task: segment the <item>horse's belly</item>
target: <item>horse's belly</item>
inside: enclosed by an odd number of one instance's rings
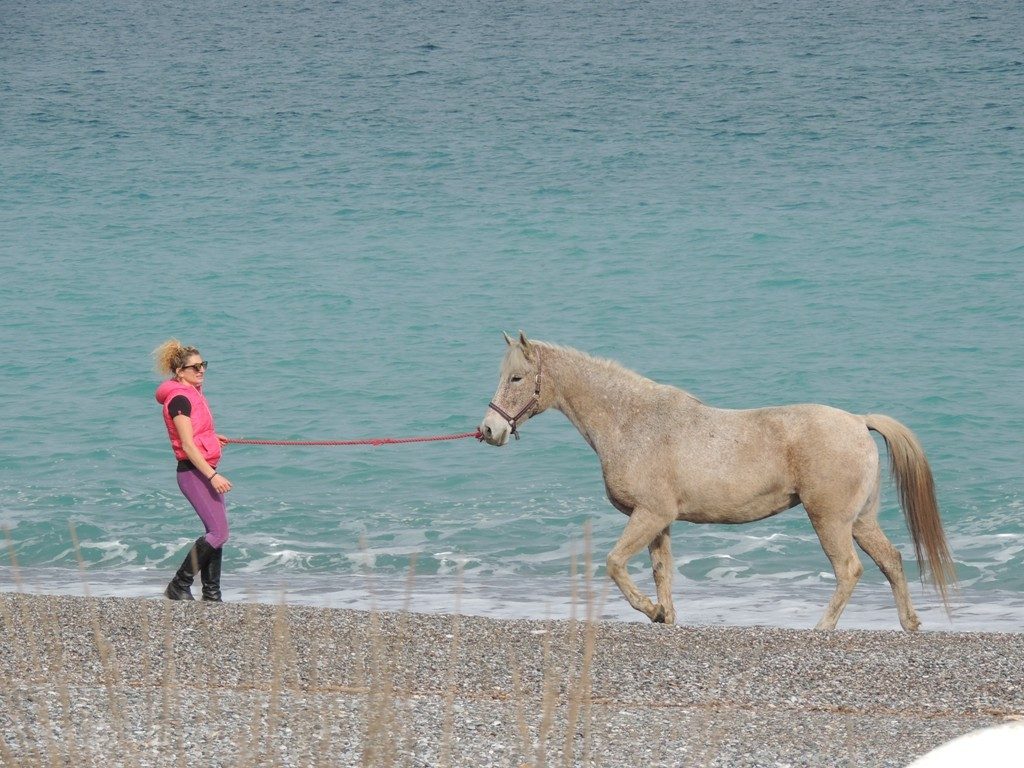
[[[770,517],[795,506],[800,503],[800,497],[794,492],[771,492],[757,497],[734,498],[694,499],[683,501],[676,519],[696,523],[721,523],[738,524],[752,522]]]

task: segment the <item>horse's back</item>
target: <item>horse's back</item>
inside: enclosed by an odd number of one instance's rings
[[[845,451],[851,447],[862,448],[872,443],[865,421],[865,417],[823,404],[796,404],[743,410],[706,408],[708,429],[716,434],[723,434],[736,443],[758,449],[794,448],[801,453],[807,450]]]

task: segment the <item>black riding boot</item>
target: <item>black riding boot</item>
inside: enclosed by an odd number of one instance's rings
[[[190,590],[196,574],[205,568],[215,551],[213,547],[209,545],[204,536],[197,539],[176,573],[169,583],[164,593],[167,598],[173,600],[194,600]]]
[[[220,585],[222,555],[223,553],[222,548],[217,548],[214,552],[210,559],[201,570],[202,598],[205,601],[222,602],[222,597]]]

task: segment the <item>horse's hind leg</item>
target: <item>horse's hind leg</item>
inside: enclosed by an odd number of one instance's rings
[[[852,525],[851,517],[844,515],[840,517],[818,514],[811,509],[807,509],[809,516],[825,553],[832,565],[837,581],[836,588],[824,614],[816,626],[820,630],[834,630],[839,618],[849,600],[855,586],[864,570],[853,546]]]
[[[878,497],[876,493],[869,506],[855,522],[853,526],[853,535],[857,543],[872,559],[878,566],[890,584],[895,600],[901,626],[905,631],[916,631],[921,624],[912,605],[900,553],[892,544],[877,523]]]
[[[664,530],[654,538],[649,547],[658,602],[664,609],[663,622],[672,625],[675,621],[675,614],[672,595],[672,576],[674,567],[671,556],[670,535],[670,526],[666,526]]]
[[[607,557],[607,572],[633,608],[644,613],[652,622],[665,622],[668,616],[675,616],[670,593],[665,603],[657,605],[639,591],[627,571],[628,561],[661,534],[673,519],[673,514],[658,515],[646,508],[637,507],[633,511],[621,536]]]

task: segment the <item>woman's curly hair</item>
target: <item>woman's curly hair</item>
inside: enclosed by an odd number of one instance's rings
[[[177,339],[171,338],[153,350],[152,354],[155,360],[156,371],[166,375],[171,375],[183,366],[190,356],[199,354],[199,350],[195,347],[182,345]]]

